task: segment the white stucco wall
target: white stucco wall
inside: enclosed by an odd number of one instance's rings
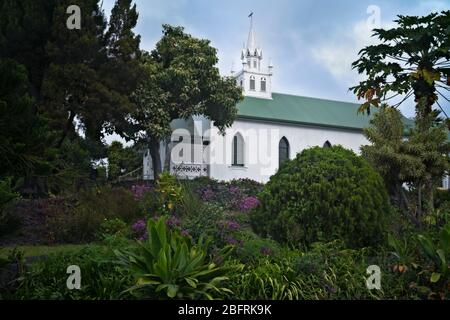
[[[293,159],[297,153],[307,148],[315,146],[322,146],[327,140],[333,145],[340,145],[359,154],[361,145],[368,144],[367,139],[363,136],[362,132],[346,130],[325,128],[321,127],[310,127],[276,123],[236,120],[232,127],[228,129],[225,136],[221,136],[215,127],[211,127],[211,142],[209,151],[211,156],[210,171],[210,176],[215,179],[227,181],[240,178],[248,178],[262,182],[267,182],[271,176],[275,173],[278,168],[278,145],[279,141],[283,136],[288,139],[290,147],[290,158]],[[231,165],[232,161],[232,140],[236,132],[240,132],[244,138],[245,144],[244,156],[245,162],[245,167],[234,167]]]

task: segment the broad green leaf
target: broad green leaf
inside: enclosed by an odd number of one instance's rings
[[[432,273],[430,280],[433,283],[435,283],[439,281],[441,277],[441,274],[439,273]]]

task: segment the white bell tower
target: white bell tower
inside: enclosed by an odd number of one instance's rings
[[[273,66],[270,62],[268,67],[264,69],[261,64],[263,57],[263,52],[257,45],[253,25],[253,13],[249,14],[250,22],[250,28],[247,41],[241,52],[242,70],[235,75],[238,85],[242,87],[244,95],[260,98],[268,99],[272,99],[272,84],[271,82]]]

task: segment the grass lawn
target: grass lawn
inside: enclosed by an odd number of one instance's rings
[[[57,253],[66,252],[76,251],[88,246],[93,246],[89,244],[65,244],[67,245],[43,246],[17,246],[17,250],[18,249],[24,252],[25,257],[32,257],[48,255],[53,253]],[[14,247],[4,247],[0,249],[0,257],[6,258],[7,255],[10,250],[14,249]]]

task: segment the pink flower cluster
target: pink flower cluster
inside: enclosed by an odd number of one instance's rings
[[[240,202],[239,207],[240,211],[247,212],[257,207],[260,203],[259,199],[257,197],[253,196],[250,196],[245,198]]]
[[[138,240],[144,241],[145,240],[148,238],[147,225],[146,220],[142,219],[137,220],[132,226],[132,233],[134,237]]]
[[[142,198],[145,194],[151,190],[151,187],[147,185],[143,184],[139,184],[137,185],[133,185],[131,189],[132,192],[135,199],[138,200],[142,199]]]

